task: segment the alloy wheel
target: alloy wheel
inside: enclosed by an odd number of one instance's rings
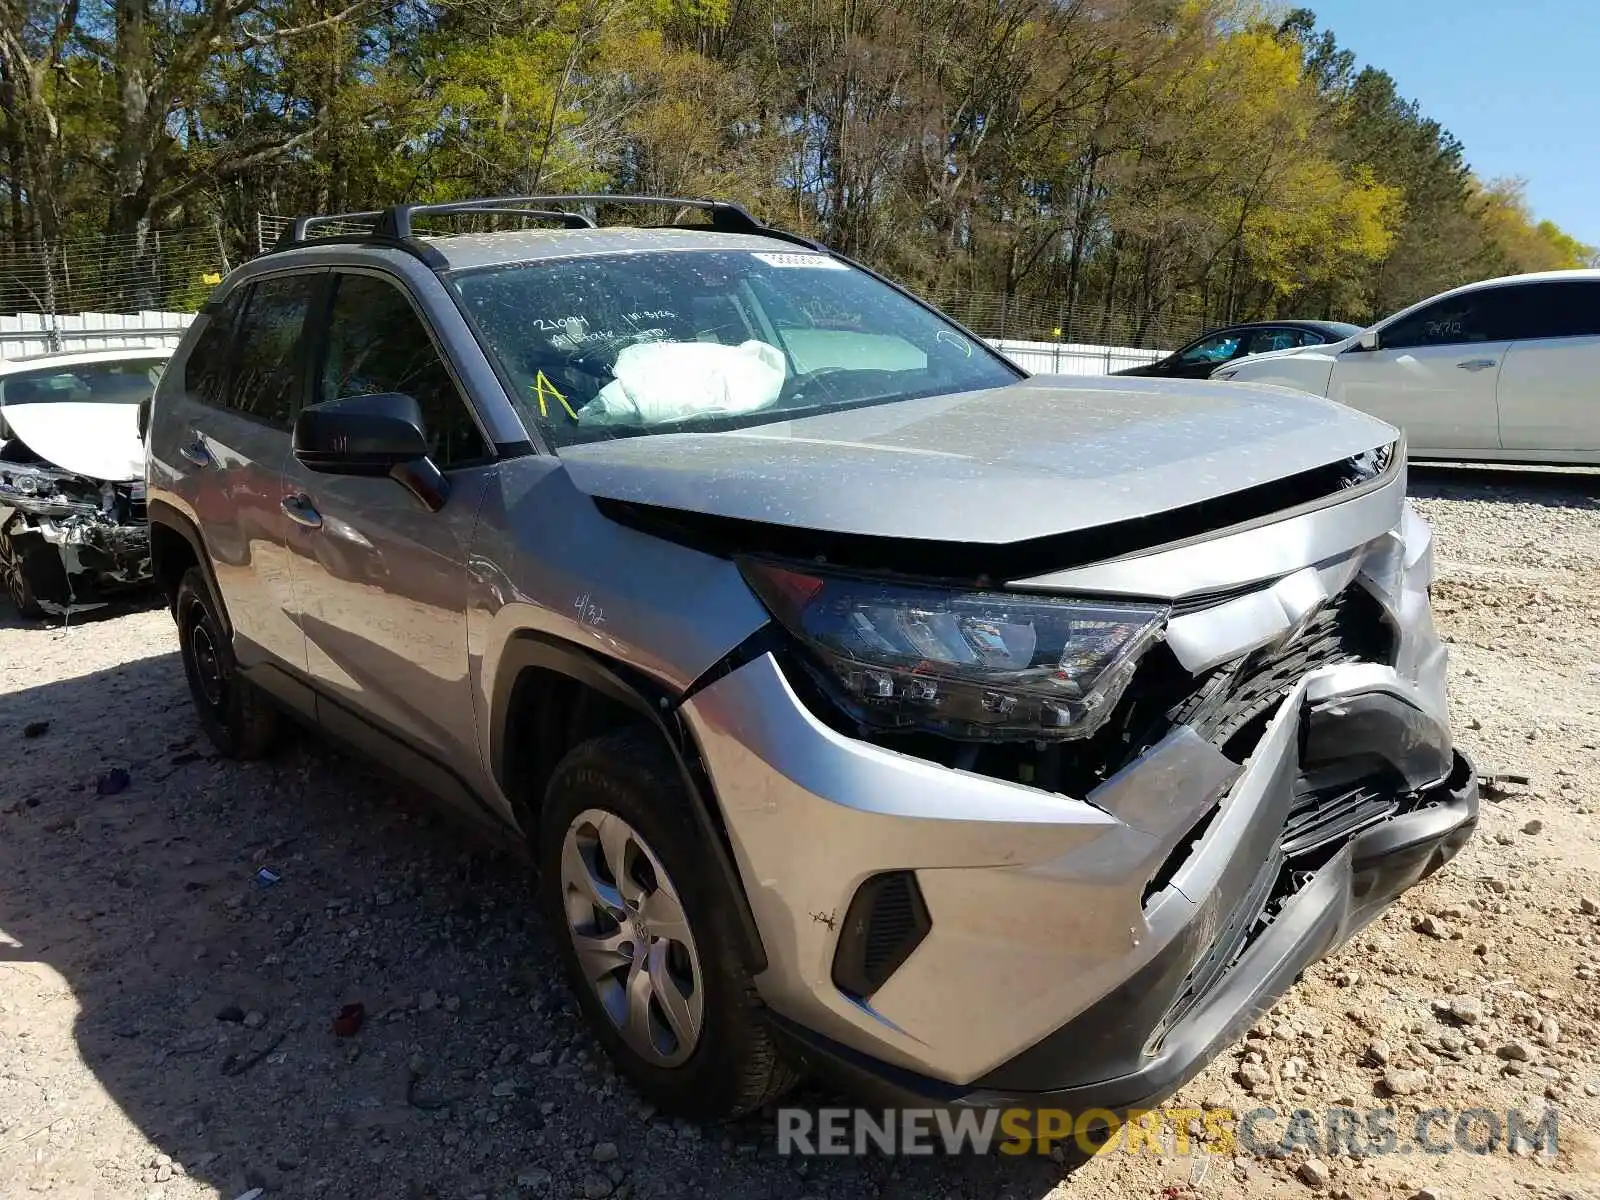
[[[625,1044],[645,1061],[659,1067],[676,1067],[686,1061],[697,1046],[704,1019],[704,985],[699,954],[678,892],[656,854],[636,829],[615,813],[592,809],[580,813],[568,826],[562,845],[561,874],[563,909],[582,972]]]

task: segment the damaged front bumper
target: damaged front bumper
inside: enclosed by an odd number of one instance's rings
[[[41,464],[0,463],[0,563],[13,597],[27,597],[43,611],[62,614],[101,606],[112,593],[146,584],[152,577],[152,561],[142,482],[113,483],[90,480]]]
[[[902,753],[835,728],[802,696],[780,658],[764,654],[708,684],[682,707],[718,799],[769,964],[755,983],[800,1057],[868,1092],[926,1104],[1141,1105],[1172,1091],[1274,1002],[1301,971],[1368,923],[1393,899],[1455,854],[1477,822],[1477,780],[1450,738],[1444,703],[1445,655],[1429,616],[1430,534],[1407,509],[1382,536],[1365,535],[1347,555],[1314,568],[1327,599],[1307,620],[1287,605],[1223,602],[1204,610],[1221,630],[1249,606],[1286,615],[1288,640],[1215,669],[1208,651],[1173,727],[1090,790],[1073,795]],[[1235,637],[1235,649],[1261,641],[1247,630]]]
[[[1269,923],[1187,1012],[1136,1058],[1128,1054],[1129,1034],[1193,979],[1192,957],[1207,959],[1205,937],[1216,914],[1200,913],[1137,974],[1034,1046],[970,1086],[960,1086],[886,1063],[788,1020],[781,1026],[797,1056],[856,1093],[888,1104],[908,1106],[1057,1109],[1078,1113],[1094,1108],[1121,1114],[1154,1107],[1170,1097],[1267,1012],[1308,967],[1350,939],[1402,893],[1447,863],[1470,838],[1478,820],[1478,785],[1471,761],[1457,752],[1449,779],[1421,793],[1405,812],[1369,828],[1341,846],[1327,862],[1284,887],[1284,898]]]

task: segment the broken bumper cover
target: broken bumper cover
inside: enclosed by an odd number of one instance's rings
[[[0,498],[0,567],[10,571],[30,570],[30,585],[45,611],[64,612],[100,606],[108,595],[147,584],[154,577],[149,526],[143,521],[125,521],[110,513],[93,511],[54,512],[48,506]],[[24,568],[23,558],[31,554],[58,557],[60,566]]]
[[[151,575],[150,532],[146,523],[125,524],[97,514],[93,517],[53,518],[33,518],[25,523],[24,531],[37,533],[45,542],[59,548],[70,575],[81,572],[108,577],[110,582],[133,584],[149,579]]]
[[[140,584],[152,578],[152,565],[143,481],[107,482],[76,475],[44,462],[0,463],[0,530],[14,554],[25,552],[29,546],[51,546],[58,552],[71,595],[55,598],[63,602],[86,598],[76,593],[95,588],[112,589]]]
[[[1423,792],[1413,809],[1359,833],[1300,885],[1271,923],[1201,1001],[1164,1034],[1158,1047],[1135,1069],[1109,1077],[1095,1073],[1096,1048],[1126,1039],[1149,995],[1171,995],[1173,980],[1185,976],[1195,938],[1176,938],[1138,974],[1044,1040],[972,1086],[954,1085],[882,1062],[790,1021],[779,1025],[797,1056],[862,1096],[897,1106],[1056,1108],[1078,1113],[1094,1108],[1121,1114],[1155,1106],[1170,1097],[1271,1008],[1307,968],[1357,933],[1397,897],[1449,861],[1470,838],[1478,820],[1478,782],[1471,762],[1457,751],[1449,779]]]
[[[1299,972],[1348,937],[1465,843],[1477,818],[1476,780],[1469,763],[1455,754],[1431,676],[1408,678],[1393,667],[1359,662],[1317,668],[1290,689],[1242,766],[1182,725],[1083,800],[943,766],[860,741],[827,727],[799,701],[774,658],[764,655],[707,686],[683,707],[718,799],[769,964],[755,983],[804,1060],[848,1075],[857,1086],[927,1103],[1136,1104],[1177,1087],[1283,992]],[[839,984],[841,945],[861,936],[853,903],[887,874],[915,878],[899,912],[886,912],[886,939],[914,913],[922,928],[914,947],[868,990]],[[1443,671],[1443,655],[1428,654],[1430,670]]]

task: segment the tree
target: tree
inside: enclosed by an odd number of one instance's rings
[[[1279,314],[1365,319],[1472,277],[1588,258],[1590,250],[1530,212],[1518,184],[1474,181],[1461,146],[1375,67],[1362,68],[1306,8],[1272,19],[1238,0],[534,0],[0,0],[0,169],[7,205],[0,287],[29,263],[22,302],[47,306],[92,295],[125,307],[186,295],[196,271],[171,279],[155,244],[174,229],[216,222],[225,246],[242,250],[257,215],[372,209],[399,200],[569,189],[724,195],[781,224],[813,234],[930,294],[985,331],[1169,344],[1216,320]],[[96,253],[61,251],[93,235]]]

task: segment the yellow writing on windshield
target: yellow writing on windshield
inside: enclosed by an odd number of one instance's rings
[[[548,417],[548,401],[551,397],[558,402],[574,422],[579,418],[562,392],[549,380],[544,372],[540,369],[532,386],[538,401],[541,417]]]

